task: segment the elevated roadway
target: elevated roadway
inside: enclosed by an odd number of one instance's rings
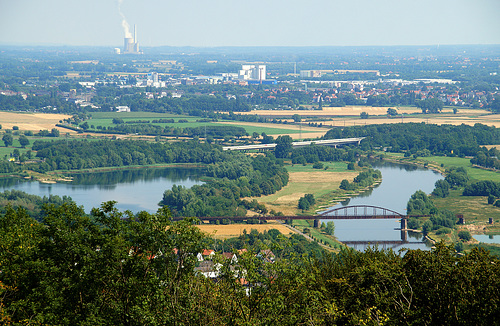
[[[295,148],[299,147],[308,146],[312,144],[318,145],[327,146],[337,147],[338,145],[353,144],[358,144],[366,137],[358,137],[356,138],[333,139],[323,140],[301,141],[292,143],[292,147]],[[248,150],[270,150],[275,148],[277,144],[273,143],[271,144],[261,144],[251,145],[231,146],[227,146],[223,147],[223,150],[239,150],[243,151]]]

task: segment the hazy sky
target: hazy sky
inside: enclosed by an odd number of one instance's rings
[[[121,11],[132,28],[137,23],[139,43],[143,46],[309,46],[336,45],[424,45],[447,44],[500,44],[500,0],[267,0],[185,0],[181,1],[159,0],[122,0]],[[119,0],[0,0],[0,44],[122,46],[124,34],[119,8]]]

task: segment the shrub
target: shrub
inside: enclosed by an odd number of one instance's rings
[[[313,168],[316,169],[323,169],[324,166],[323,165],[321,162],[317,162],[313,164]]]
[[[469,231],[463,230],[458,233],[458,237],[463,241],[469,241],[473,238],[472,237]]]

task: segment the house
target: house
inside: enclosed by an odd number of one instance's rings
[[[259,254],[257,256],[265,261],[270,263],[274,263],[275,261],[275,256],[274,254],[271,250],[267,249],[265,250],[261,250]]]
[[[224,252],[222,255],[224,258],[231,261],[231,263],[236,264],[238,262],[238,258],[237,258],[236,254],[231,253],[227,252]]]

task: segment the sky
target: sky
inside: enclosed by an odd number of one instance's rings
[[[0,45],[74,45],[122,47],[124,35],[121,12],[130,26],[137,25],[140,46],[186,46],[205,47],[228,46],[340,46],[479,44],[500,44],[500,0],[244,0],[84,0],[0,0]]]

